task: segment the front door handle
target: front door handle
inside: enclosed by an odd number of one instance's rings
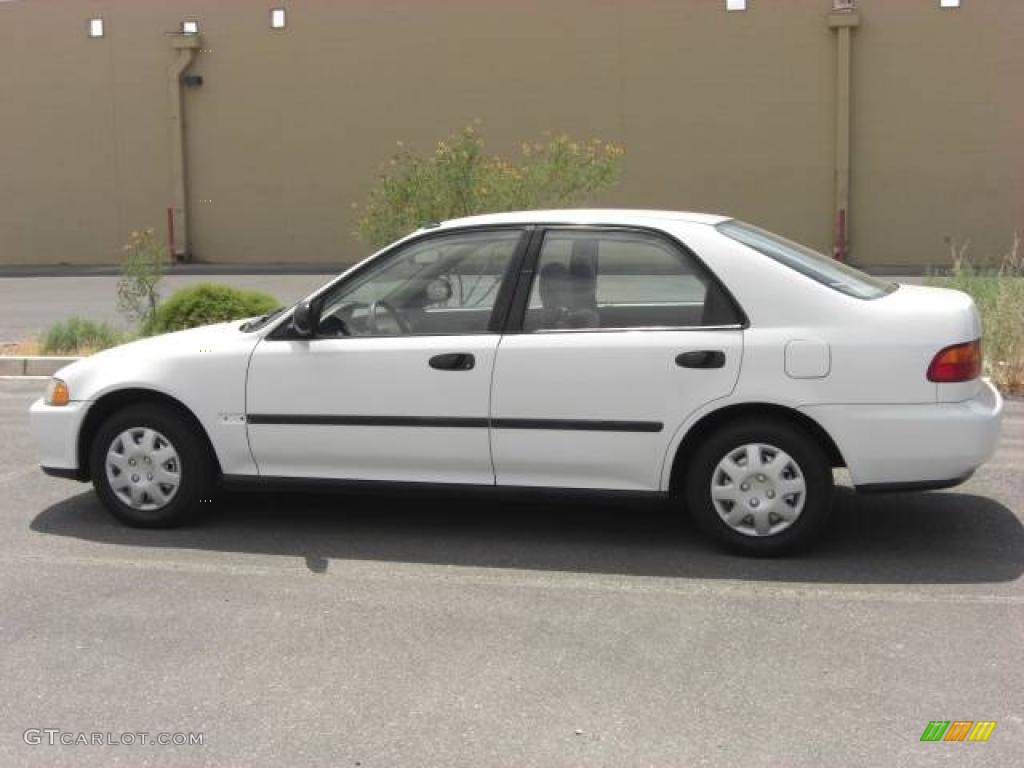
[[[430,367],[437,370],[454,371],[462,371],[474,369],[475,363],[475,358],[473,354],[467,353],[447,353],[434,356],[430,358],[429,363]]]
[[[681,367],[688,368],[707,369],[722,368],[725,364],[725,353],[720,350],[699,350],[679,354],[675,359],[676,364]]]

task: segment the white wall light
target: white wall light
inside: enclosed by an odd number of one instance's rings
[[[961,4],[960,0],[939,0],[939,4],[940,8],[959,8]]]
[[[271,28],[276,29],[284,29],[286,26],[286,10],[282,8],[275,8],[271,10]]]
[[[183,20],[181,26],[181,32],[185,35],[197,35],[199,32],[199,22],[196,20]]]
[[[88,20],[87,29],[88,36],[91,38],[100,38],[104,36],[104,22],[102,18],[96,17],[98,18],[92,18]]]
[[[747,10],[747,0],[726,0],[726,11],[743,11]]]

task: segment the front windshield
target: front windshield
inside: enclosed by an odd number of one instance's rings
[[[896,284],[878,279],[800,244],[750,224],[736,220],[731,220],[716,226],[719,232],[818,282],[847,295],[862,299],[876,299],[897,289]]]

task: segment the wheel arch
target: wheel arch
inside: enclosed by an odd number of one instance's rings
[[[91,445],[100,427],[107,418],[118,410],[132,405],[145,404],[158,404],[176,411],[189,423],[202,440],[215,467],[218,476],[222,471],[218,456],[208,433],[191,409],[175,397],[156,390],[136,387],[111,391],[97,399],[88,410],[79,431],[76,449],[79,479],[86,479],[90,476],[89,457]]]
[[[811,437],[826,454],[833,468],[848,466],[838,446],[822,425],[806,414],[794,408],[777,404],[761,402],[748,402],[728,405],[705,414],[687,429],[673,456],[669,479],[669,492],[675,492],[681,489],[686,469],[697,448],[705,437],[726,424],[737,420],[761,417],[775,418],[798,427]]]

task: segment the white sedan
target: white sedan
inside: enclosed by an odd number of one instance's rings
[[[217,488],[410,483],[550,492],[554,489],[652,494],[676,498],[706,532],[735,550],[753,554],[788,553],[809,543],[828,521],[834,467],[846,467],[858,492],[952,487],[989,458],[998,438],[1003,401],[981,373],[980,318],[970,297],[957,291],[886,283],[754,226],[727,217],[674,212],[569,210],[488,215],[427,226],[358,264],[286,312],[149,338],[91,356],[62,369],[30,413],[44,472],[90,481],[115,517],[135,526],[169,526],[195,518]]]

